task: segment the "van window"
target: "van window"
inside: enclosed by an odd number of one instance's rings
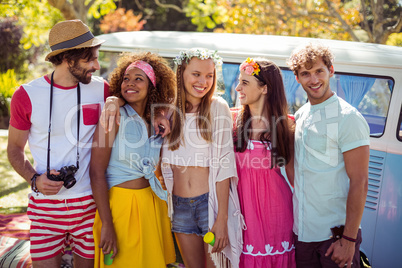
[[[380,77],[356,75],[338,73],[333,77],[337,82],[337,94],[359,110],[359,112],[363,115],[370,127],[370,135],[373,137],[380,137],[384,131],[393,87],[394,83],[392,78],[388,77]]]
[[[392,78],[388,77],[380,77],[361,75],[355,75],[344,73],[336,73],[330,80],[330,87],[338,96],[344,99],[353,106],[359,110],[369,124],[370,130],[370,135],[374,137],[378,137],[382,135],[384,131],[392,91],[394,83]],[[302,106],[307,102],[307,96],[304,90],[296,80],[292,71],[283,68],[282,73],[289,109],[289,113],[293,114]],[[236,101],[238,93],[234,90],[238,82],[239,70],[239,64],[226,64],[222,65],[222,70],[225,87],[225,92],[222,97],[227,101],[230,107],[239,105]]]
[[[394,80],[389,77],[372,76],[351,74],[347,73],[336,73],[330,80],[330,88],[340,97],[344,99],[359,110],[369,124],[370,130],[371,137],[380,137],[384,131],[391,95],[394,84]],[[237,95],[235,89],[238,83],[239,71],[239,64],[235,63],[224,63],[221,67],[217,69],[217,94],[223,97],[228,103],[229,107],[239,106]],[[307,96],[304,90],[296,80],[293,72],[283,67],[282,72],[290,114],[294,114],[297,110],[307,102]],[[113,52],[100,51],[101,66],[100,75],[107,80],[109,74],[116,66],[119,53]],[[402,121],[400,125],[399,139],[402,141]],[[174,68],[173,60],[168,58],[171,67]]]

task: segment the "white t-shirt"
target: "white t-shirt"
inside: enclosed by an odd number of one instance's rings
[[[29,130],[28,142],[34,161],[34,169],[41,174],[47,171],[47,150],[50,100],[50,81],[45,75],[19,87],[12,97],[10,125],[20,130]],[[79,155],[79,169],[75,175],[76,183],[72,188],[68,189],[62,187],[58,194],[46,196],[40,193],[36,198],[59,199],[76,198],[92,194],[89,175],[89,164],[93,134],[99,118],[102,107],[106,98],[109,94],[109,84],[100,77],[92,77],[92,81],[87,85],[80,83],[81,93],[81,107]],[[50,169],[59,170],[62,166],[76,165],[77,151],[77,93],[76,86],[67,88],[54,84],[53,91],[53,101],[50,146]]]

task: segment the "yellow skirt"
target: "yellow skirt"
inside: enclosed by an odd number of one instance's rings
[[[118,252],[113,261],[112,265],[104,265],[104,256],[101,249],[98,246],[100,242],[102,222],[97,211],[93,228],[95,247],[95,254],[94,267],[103,267],[107,268],[120,267],[136,267],[140,268],[149,267],[166,267],[167,264],[175,262],[176,259],[170,221],[167,213],[167,203],[156,196],[150,187],[142,189],[129,189],[116,187],[112,187],[109,192],[110,204],[114,227],[116,233]]]

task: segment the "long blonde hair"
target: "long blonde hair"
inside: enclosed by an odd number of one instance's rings
[[[185,90],[183,74],[188,64],[189,63],[184,62],[177,66],[176,76],[177,82],[177,97],[175,101],[175,109],[173,109],[171,120],[171,133],[167,137],[169,144],[169,150],[173,151],[178,149],[180,145],[184,145],[183,132],[185,117],[185,113],[189,111],[193,108],[191,103],[186,100],[186,90]],[[202,138],[208,142],[212,142],[211,115],[211,105],[216,86],[216,67],[214,73],[213,83],[210,89],[205,96],[202,97],[197,113],[197,127],[200,132]]]

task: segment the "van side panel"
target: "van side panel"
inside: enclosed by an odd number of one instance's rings
[[[372,257],[372,250],[375,239],[375,233],[378,214],[378,209],[381,189],[381,185],[383,178],[386,153],[381,151],[374,150],[370,150],[369,169],[369,182],[367,197],[364,211],[361,225],[363,238],[361,249],[371,261]]]
[[[378,205],[378,214],[374,237],[374,243],[372,249],[372,255],[371,262],[372,266],[378,268],[401,267],[402,259],[401,247],[402,239],[402,223],[402,171],[402,155],[387,153],[384,167],[384,174],[381,189],[380,201]],[[366,232],[369,230],[362,229]],[[364,222],[370,224],[372,222]]]

